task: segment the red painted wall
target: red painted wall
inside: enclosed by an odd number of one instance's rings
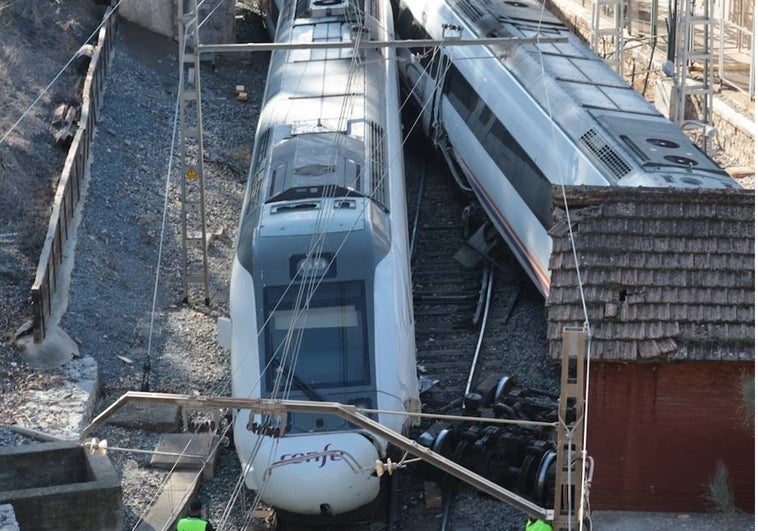
[[[590,374],[589,417],[587,448],[595,460],[595,471],[590,496],[591,509],[681,512],[713,511],[706,497],[709,482],[719,459],[727,465],[738,507],[751,512],[754,508],[754,429],[743,426],[742,402],[739,391],[739,379],[742,372],[754,373],[754,363],[721,362],[619,363],[592,363]]]

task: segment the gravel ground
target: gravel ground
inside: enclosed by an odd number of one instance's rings
[[[105,119],[99,126],[83,220],[77,235],[76,262],[71,283],[71,300],[61,325],[80,346],[80,354],[98,360],[101,395],[98,410],[128,390],[139,390],[147,377],[150,391],[211,395],[229,395],[228,356],[216,343],[216,317],[227,314],[228,284],[233,244],[259,108],[260,92],[265,82],[267,55],[261,54],[222,58],[202,70],[202,84],[208,232],[215,235],[209,248],[210,303],[207,307],[201,299],[183,303],[180,206],[181,192],[177,172],[173,172],[166,187],[176,96],[177,63],[175,43],[122,23],[104,106]],[[166,473],[145,467],[147,459],[133,454],[111,452],[111,458],[123,478],[125,527],[131,530],[156,493]],[[233,459],[221,459],[215,480],[202,488],[216,522],[239,472]],[[153,449],[157,435],[110,427],[95,434],[118,446]],[[233,98],[236,85],[254,86],[247,104]]]

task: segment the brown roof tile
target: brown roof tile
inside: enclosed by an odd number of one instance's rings
[[[755,198],[753,190],[679,190],[663,189],[568,187],[566,193],[592,332],[591,355],[596,358],[618,360],[666,359],[739,360],[754,359],[754,229]],[[547,301],[549,351],[552,358],[560,358],[563,326],[581,326],[584,316],[560,189],[555,192],[553,251],[551,258],[551,288]]]

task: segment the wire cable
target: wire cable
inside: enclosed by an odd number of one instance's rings
[[[591,339],[591,330],[578,255],[571,222],[571,217],[565,190],[565,181],[559,165],[556,159],[556,174],[560,176],[560,183],[570,242],[574,261],[583,313],[585,319],[584,328],[586,337]],[[583,433],[582,446],[581,494],[579,502],[579,515],[584,513],[585,492],[587,483],[585,461],[587,450],[589,395],[590,365],[591,354],[590,347],[590,340],[587,343],[585,375],[584,404],[582,414]],[[546,9],[545,0],[542,0],[540,15],[537,27],[537,36],[538,42],[535,46],[539,52],[540,68],[543,80],[547,79],[545,71],[544,58],[539,42],[544,13]],[[554,123],[547,83],[543,83],[548,115],[551,123]],[[569,466],[568,484],[569,498],[569,515],[571,515],[571,497],[573,490],[571,483],[571,466]],[[553,155],[558,153],[556,134],[556,127],[551,128],[553,147]],[[579,523],[580,531],[583,531],[583,518]],[[573,435],[573,428],[568,435],[571,442]],[[569,530],[571,530],[571,518],[569,518]]]

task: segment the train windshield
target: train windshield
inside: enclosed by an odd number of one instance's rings
[[[264,290],[267,323],[266,328],[266,385],[269,392],[273,390],[278,367],[284,367],[284,377],[292,370],[298,384],[292,388],[340,388],[366,385],[370,383],[369,360],[364,286],[362,281],[322,283],[316,289],[306,307],[307,293],[303,293],[298,301],[299,286],[295,283],[287,290],[286,286],[269,287]]]

